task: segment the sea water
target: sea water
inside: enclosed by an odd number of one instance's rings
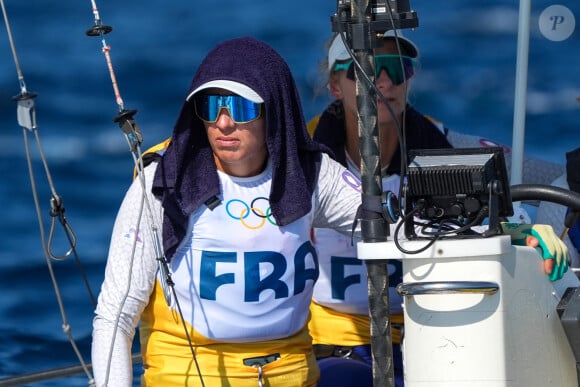
[[[11,98],[22,92],[7,33],[0,29],[0,162],[2,217],[0,233],[0,378],[80,364],[61,326],[67,323],[85,361],[89,361],[93,309],[91,295],[97,296],[102,279],[110,235],[116,211],[132,178],[133,163],[126,140],[113,120],[118,110],[100,39],[84,34],[95,23],[90,0],[4,0],[15,46],[27,91],[37,93],[35,100],[40,147],[47,160],[52,187],[47,178],[34,134],[20,127],[16,119],[16,102]],[[231,1],[199,0],[147,1],[129,0],[97,3],[103,24],[114,27],[106,39],[125,109],[137,109],[135,118],[143,134],[143,149],[169,136],[194,72],[207,51],[222,40],[240,36],[254,36],[272,45],[288,62],[299,87],[306,120],[322,111],[330,101],[320,68],[331,31],[330,17],[335,11],[336,3],[330,0],[308,1],[257,0]],[[421,65],[413,82],[410,101],[422,112],[441,120],[451,129],[492,139],[510,146],[512,141],[519,2],[500,0],[482,2],[410,0],[419,18],[419,28],[403,31],[420,47]],[[580,96],[580,34],[576,30],[566,40],[555,42],[544,37],[538,27],[540,15],[552,2],[541,0],[532,2],[526,118],[526,153],[563,164],[566,152],[580,146],[580,104],[575,99]],[[66,254],[61,224],[48,213],[52,193],[61,198],[65,216],[77,241],[75,252],[62,261],[50,260],[58,288],[54,288],[41,240],[48,238],[52,220],[56,221],[54,256]],[[37,386],[87,386],[88,378],[83,374],[70,378],[33,384]],[[41,219],[37,218],[24,138],[28,138]],[[580,2],[569,0],[560,2],[579,18]],[[60,294],[64,309],[60,309],[56,294]]]

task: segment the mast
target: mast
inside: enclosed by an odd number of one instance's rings
[[[377,114],[377,96],[374,85],[375,75],[374,53],[373,49],[382,45],[384,31],[403,28],[412,28],[418,25],[416,14],[409,10],[408,0],[337,0],[337,13],[331,18],[333,31],[341,33],[346,47],[352,48],[351,55],[355,64],[355,71],[358,129],[361,158],[361,166],[362,204],[359,212],[363,243],[371,243],[386,242],[389,236],[390,224],[383,212],[384,201],[380,160],[380,144]],[[370,324],[370,333],[372,342],[373,378],[373,386],[394,386],[394,373],[390,316],[389,287],[387,257],[377,260],[364,260],[367,269]]]
[[[380,145],[377,112],[377,99],[368,82],[364,81],[362,73],[369,75],[370,80],[374,83],[374,58],[373,51],[375,39],[370,31],[371,7],[369,0],[353,0],[351,7],[353,22],[353,43],[355,59],[361,64],[361,68],[355,67],[358,130],[361,159],[362,212],[361,228],[364,243],[385,242],[389,234],[389,225],[383,217],[373,212],[371,208],[367,212],[367,207],[372,207],[372,201],[380,200],[382,192],[382,184],[380,160]],[[366,260],[365,265],[367,270],[372,358],[373,378],[373,386],[394,386],[394,374],[391,330],[388,269],[387,260]]]
[[[523,160],[525,136],[525,126],[526,100],[529,47],[530,25],[531,0],[520,0],[519,12],[518,29],[515,90],[514,101],[513,134],[512,145],[511,179],[509,184],[513,185],[522,183],[523,167]]]

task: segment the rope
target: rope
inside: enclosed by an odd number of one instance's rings
[[[126,137],[132,152],[137,152],[137,147],[141,144],[143,139],[140,130],[133,117],[137,112],[137,110],[125,110],[124,105],[114,70],[110,53],[111,47],[106,43],[105,35],[112,31],[112,27],[103,25],[95,0],[91,0],[94,17],[94,25],[86,31],[87,35],[93,37],[101,37],[102,51],[104,55],[111,80],[116,102],[118,106],[118,114],[112,121],[118,123]]]

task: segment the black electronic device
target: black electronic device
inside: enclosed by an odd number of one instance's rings
[[[499,218],[514,215],[504,154],[501,147],[483,148],[435,149],[413,150],[409,152],[409,161],[404,189],[404,204],[406,219],[405,231],[408,238],[416,237],[413,225],[415,217],[434,225],[452,222],[457,225],[479,226],[485,218],[489,218],[489,228],[483,236],[494,235],[500,233]]]

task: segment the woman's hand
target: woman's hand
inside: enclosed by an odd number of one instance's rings
[[[502,228],[505,234],[511,235],[512,244],[516,245],[533,247],[541,249],[544,262],[544,270],[552,282],[561,279],[570,264],[570,255],[567,247],[564,243],[555,233],[552,227],[548,225],[534,224],[525,224],[502,222]]]

